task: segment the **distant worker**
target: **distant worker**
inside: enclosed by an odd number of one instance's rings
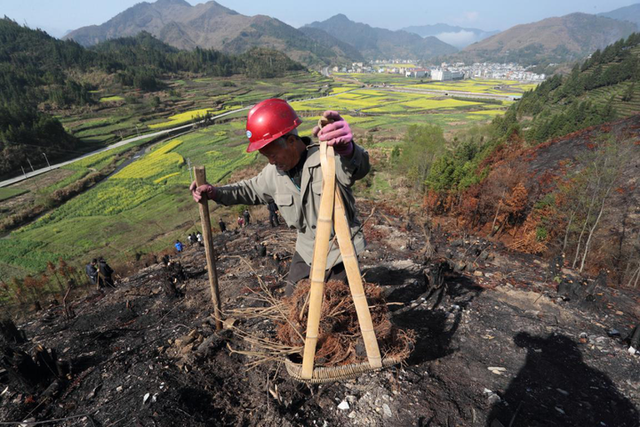
[[[97,263],[98,263],[97,259],[93,259],[90,263],[86,265],[85,270],[88,277],[92,285],[97,285],[98,283],[98,276]]]
[[[219,187],[208,184],[197,186],[195,182],[189,187],[195,201],[212,200],[223,205],[244,204],[248,205],[267,204],[269,200],[274,200],[283,218],[290,227],[298,230],[297,241],[288,278],[287,294],[291,294],[296,283],[309,276],[318,218],[322,184],[319,147],[307,137],[299,137],[296,129],[302,122],[296,113],[286,101],[279,99],[268,99],[254,106],[249,113],[246,127],[249,140],[247,152],[258,151],[270,161],[258,175],[250,179]],[[370,170],[369,157],[366,151],[354,143],[352,132],[348,123],[336,111],[327,111],[322,115],[329,123],[321,128],[315,127],[312,134],[333,147],[336,154],[336,184],[343,196],[347,216],[356,252],[361,253],[364,249],[365,243],[360,223],[356,217],[355,201],[351,189],[355,181],[364,177]],[[346,275],[337,244],[333,245],[328,255],[327,266],[327,279],[345,280]]]
[[[226,225],[222,218],[221,217],[218,224],[220,228],[220,230],[223,234],[226,230]]]
[[[197,238],[195,234],[196,233],[192,233],[188,235],[188,241],[190,245],[195,245],[193,244],[197,243]]]
[[[248,209],[245,209],[243,213],[244,225],[245,227],[249,225],[250,223],[250,213]]]
[[[244,220],[242,216],[238,216],[237,221],[238,229],[240,229],[244,227]]]
[[[200,246],[203,246],[203,238],[202,234],[198,231],[196,235],[197,241]]]
[[[109,287],[115,287],[112,276],[115,271],[109,266],[104,258],[100,258],[98,264],[98,288]]]
[[[178,239],[174,245],[177,252],[179,253],[183,251],[183,245]]]
[[[271,227],[276,227],[280,225],[279,222],[278,216],[279,210],[278,212],[278,207],[273,200],[270,200],[268,204],[269,218],[269,222],[270,220]]]

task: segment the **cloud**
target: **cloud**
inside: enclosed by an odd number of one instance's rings
[[[474,33],[475,32],[462,30],[457,32],[444,32],[436,35],[437,38],[444,42],[459,48],[465,47],[479,40],[479,36]]]
[[[480,13],[476,11],[467,11],[460,14],[456,20],[456,21],[460,23],[472,23],[477,21],[480,15]]]

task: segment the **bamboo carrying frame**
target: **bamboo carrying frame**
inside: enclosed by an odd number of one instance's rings
[[[286,358],[285,364],[288,372],[293,379],[309,383],[320,383],[356,377],[363,372],[380,369],[402,362],[397,358],[382,358],[376,338],[359,267],[341,194],[335,183],[335,159],[333,147],[327,146],[326,142],[320,141],[320,153],[323,182],[310,279],[311,283],[307,327],[302,366]],[[324,282],[331,232],[334,225],[339,246],[364,343],[368,361],[363,363],[332,367],[314,367],[314,363],[324,291]]]

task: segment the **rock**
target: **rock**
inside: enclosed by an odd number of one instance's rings
[[[488,403],[492,405],[501,401],[501,399],[497,394],[493,393],[491,393],[487,398]]]
[[[458,239],[451,242],[450,245],[452,247],[456,247],[464,245],[464,241],[462,239]]]
[[[349,403],[345,400],[343,400],[338,406],[337,408],[340,410],[349,410],[350,408],[350,407]]]
[[[355,411],[353,411],[348,414],[348,418],[352,419],[356,417],[356,415]]]
[[[483,277],[484,275],[482,271],[478,270],[474,271],[473,275],[476,277]]]
[[[383,413],[384,416],[389,418],[393,415],[389,406],[386,403],[382,405]]]
[[[467,268],[467,264],[463,262],[456,262],[454,266],[454,272],[458,272],[456,273],[462,272]]]

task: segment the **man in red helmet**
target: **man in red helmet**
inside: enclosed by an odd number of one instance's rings
[[[293,287],[299,280],[309,277],[322,187],[322,177],[318,145],[313,145],[310,138],[299,137],[296,129],[302,122],[290,105],[282,99],[268,99],[254,106],[249,113],[247,121],[248,152],[258,151],[268,159],[269,163],[256,177],[221,187],[215,187],[208,184],[197,186],[194,181],[190,187],[194,200],[199,203],[204,197],[224,205],[244,204],[248,205],[267,204],[271,201],[275,202],[282,217],[290,227],[298,230],[298,236],[288,278],[287,295],[293,291]],[[342,193],[356,252],[361,253],[366,244],[356,215],[355,202],[351,189],[355,181],[364,177],[370,170],[368,153],[353,142],[353,136],[348,123],[336,111],[326,111],[323,115],[330,123],[322,128],[315,127],[312,134],[333,147],[336,154],[336,182]],[[327,279],[345,280],[346,276],[338,248],[334,243],[328,256],[327,269]]]

